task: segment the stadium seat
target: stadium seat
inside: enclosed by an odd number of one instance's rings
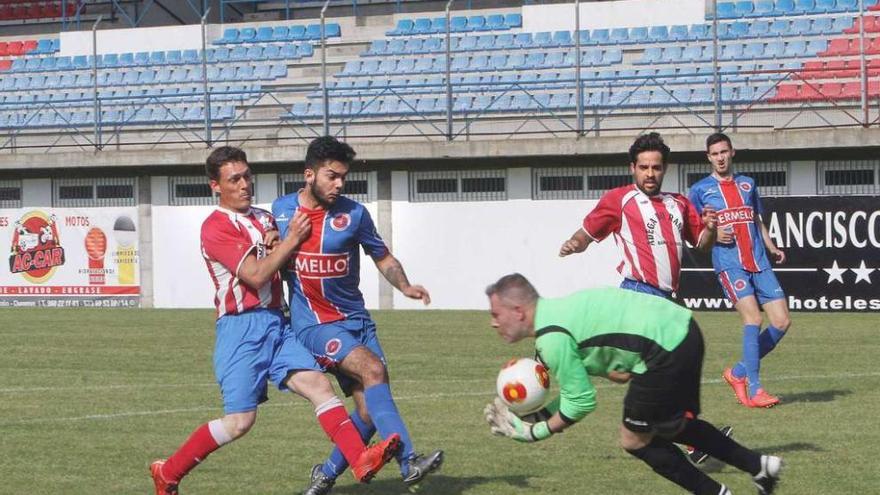
[[[785,19],[776,19],[770,24],[769,29],[769,35],[774,36],[789,36],[791,28],[789,20]]]
[[[532,45],[535,47],[541,47],[546,48],[554,46],[553,40],[551,32],[545,32],[541,32],[533,33],[532,40]]]
[[[288,40],[289,30],[287,26],[277,26],[272,29],[271,41],[276,42],[283,42]]]
[[[593,44],[606,44],[610,43],[610,33],[608,29],[602,28],[598,29],[591,30],[590,37]]]
[[[832,22],[831,33],[840,33],[848,28],[852,27],[853,23],[853,18],[848,16],[843,17],[838,17],[834,18]]]
[[[224,30],[222,38],[214,41],[214,44],[224,44],[239,43],[239,30],[235,28],[228,28]]]
[[[792,13],[804,15],[823,13],[817,10],[815,0],[794,0],[794,12]]]
[[[789,32],[792,36],[804,36],[812,34],[812,20],[808,18],[803,18],[799,19],[792,20],[791,26]]]
[[[485,28],[488,30],[497,30],[510,29],[506,25],[504,15],[500,14],[493,14],[488,16],[487,15]]]
[[[293,25],[288,28],[288,36],[287,41],[302,41],[306,40],[306,32],[307,28],[303,25]],[[410,23],[413,21],[409,21]]]
[[[264,43],[273,41],[273,27],[260,27],[257,31],[256,37],[255,37],[254,41]]]
[[[822,13],[834,13],[843,12],[844,10],[838,7],[836,0],[816,0],[816,11]]]
[[[793,15],[795,10],[794,0],[776,0],[774,14],[778,16],[786,16]]]
[[[732,2],[718,2],[717,5],[716,17],[719,19],[731,19],[737,17],[736,4]]]
[[[648,27],[634,27],[630,29],[629,37],[630,43],[643,43],[648,41]]]
[[[806,53],[806,42],[801,40],[795,40],[797,41],[792,41],[787,44],[784,51],[783,56],[793,58],[799,57],[803,57]]]
[[[409,34],[415,35],[418,34],[429,34],[433,33],[432,22],[430,18],[419,18],[415,20],[412,30]]]
[[[765,17],[774,15],[775,7],[773,0],[757,0],[754,5],[754,8],[752,12],[748,17]]]
[[[740,17],[738,18],[746,17],[753,13],[754,9],[754,3],[750,0],[740,0],[735,3],[735,17]]]
[[[246,27],[239,30],[239,36],[238,41],[241,43],[248,43],[254,41],[256,37],[256,29],[251,27]]]
[[[485,30],[486,21],[485,17],[481,15],[473,16],[468,17],[468,29],[472,31],[481,31]]]
[[[615,28],[610,31],[609,40],[610,42],[619,44],[622,43],[629,43],[629,28]]]
[[[762,21],[754,21],[750,27],[749,23],[742,21],[735,21],[730,23],[725,36],[723,36],[719,31],[719,38],[722,39],[726,38],[736,40],[751,37],[757,37],[765,35],[759,31],[752,31],[757,23],[759,29]],[[762,22],[766,25],[766,20]]]
[[[494,48],[495,39],[495,35],[481,35],[477,37],[476,46],[476,50],[490,50]]]
[[[553,34],[553,38],[552,40],[553,46],[572,46],[574,43],[571,35],[571,31],[555,31]]]
[[[785,50],[785,43],[782,41],[774,41],[767,44],[764,51],[765,57],[772,58],[779,58],[784,56]]]
[[[829,17],[818,17],[813,20],[810,34],[816,35],[825,34],[830,34],[834,33],[833,28],[833,19]]]
[[[685,41],[690,39],[690,35],[688,26],[684,25],[674,25],[669,28],[669,41]]]
[[[386,36],[396,36],[407,35],[411,34],[413,28],[414,22],[410,19],[401,19],[397,21],[397,24],[394,29],[386,32]]]
[[[505,25],[509,28],[518,28],[522,27],[522,18],[521,14],[517,13],[509,13],[505,15]]]
[[[647,41],[654,42],[665,42],[670,40],[670,35],[667,26],[652,26],[649,31],[648,37]]]
[[[688,40],[697,41],[708,40],[712,39],[712,35],[710,30],[710,26],[706,24],[694,24],[690,26],[689,36]]]

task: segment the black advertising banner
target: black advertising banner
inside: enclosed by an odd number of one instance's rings
[[[773,242],[785,252],[787,260],[783,265],[773,264],[774,271],[787,296],[789,308],[793,311],[867,311],[880,312],[880,196],[813,196],[809,197],[763,197],[764,220]],[[691,250],[684,257],[678,298],[689,308],[697,310],[725,310],[733,307],[723,295],[711,265],[710,255]]]

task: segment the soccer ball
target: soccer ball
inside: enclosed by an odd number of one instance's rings
[[[545,366],[532,359],[526,358],[514,358],[507,362],[502,368],[498,375],[496,385],[497,395],[507,406],[513,412],[519,416],[530,414],[540,410],[546,401],[549,390],[550,381],[548,372]]]

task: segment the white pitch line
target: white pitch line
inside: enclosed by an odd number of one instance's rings
[[[207,411],[220,411],[218,406],[201,406],[199,407],[143,411],[134,411],[105,414],[97,414],[73,417],[51,418],[39,418],[16,421],[2,422],[0,427],[29,424],[75,422],[79,421],[106,420],[144,416],[152,416]],[[791,381],[825,379],[848,378],[880,377],[880,372],[866,372],[864,373],[847,373],[820,375],[792,375],[774,376],[769,381]],[[483,396],[491,397],[495,391],[481,391],[475,392],[440,393],[396,396],[396,401],[406,401],[417,400]],[[263,404],[260,408],[275,407],[283,407],[310,406],[306,400],[298,400],[279,403]],[[615,388],[624,389],[620,385],[608,383],[601,383],[596,386],[597,389]],[[706,384],[717,384],[722,383],[723,379],[705,379],[700,382]]]

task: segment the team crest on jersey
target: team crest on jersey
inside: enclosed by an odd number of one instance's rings
[[[738,279],[734,281],[734,287],[737,291],[741,291],[745,289],[746,285],[745,281],[741,279]]]
[[[339,232],[344,231],[351,223],[351,216],[347,213],[337,213],[331,220],[330,225],[333,230]]]
[[[329,356],[333,356],[338,353],[341,348],[341,339],[335,338],[328,341],[325,345],[325,354]]]
[[[750,191],[752,187],[751,184],[750,184],[746,182],[741,182],[739,185],[739,186],[743,191],[748,192]]]
[[[264,231],[274,230],[274,226],[271,219],[268,215],[258,215],[257,218]]]

